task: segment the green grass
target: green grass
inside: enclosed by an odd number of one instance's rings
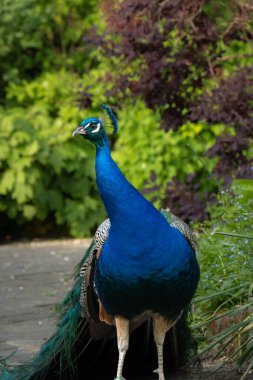
[[[199,260],[202,274],[199,288],[195,300],[196,313],[193,327],[202,334],[202,349],[201,354],[212,353],[213,359],[224,358],[222,365],[228,362],[236,362],[239,369],[243,371],[242,380],[246,378],[253,367],[253,287],[252,283],[253,261],[253,231],[252,227],[253,205],[253,180],[235,180],[229,190],[222,191],[218,198],[219,204],[210,208],[211,220],[201,227],[202,232],[199,241]]]

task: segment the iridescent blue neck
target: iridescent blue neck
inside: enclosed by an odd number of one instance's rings
[[[102,147],[96,146],[96,168],[97,184],[100,195],[112,224],[116,221],[118,226],[121,224],[125,226],[127,221],[136,224],[142,216],[147,213],[150,217],[154,212],[157,213],[156,209],[129,183],[116,164],[112,159],[109,144],[105,143]]]
[[[102,129],[100,134],[98,135],[100,136],[96,136],[96,139],[92,141],[95,145],[97,150],[104,149],[110,152],[110,142],[106,134],[104,129]]]
[[[129,184],[113,160],[111,154],[109,144],[105,143],[102,147],[96,146],[96,168],[97,184],[99,192],[107,212],[111,220],[114,219],[118,211],[121,202],[124,197],[122,192],[129,191]]]

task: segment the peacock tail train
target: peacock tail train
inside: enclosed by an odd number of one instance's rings
[[[61,313],[55,334],[43,345],[38,353],[29,361],[20,365],[2,365],[2,370],[0,376],[0,380],[52,380],[56,379],[67,380],[73,379],[95,380],[111,378],[115,372],[118,354],[115,327],[107,325],[103,322],[99,322],[95,315],[99,311],[95,310],[91,314],[91,308],[97,308],[96,302],[89,304],[90,311],[84,309],[80,302],[83,282],[83,277],[79,275],[83,268],[89,269],[92,264],[92,259],[96,254],[98,245],[106,240],[110,226],[106,220],[100,227],[82,259],[75,269],[74,275],[74,284],[64,299],[60,307]],[[165,370],[181,368],[187,364],[197,362],[197,345],[189,326],[191,311],[189,306],[182,314],[180,318],[171,330],[167,334],[164,347]],[[126,377],[135,374],[144,375],[156,367],[156,351],[150,321],[146,321],[131,334],[131,343],[125,365]],[[182,231],[192,244],[196,243],[189,227],[167,210],[161,210],[167,221]],[[98,331],[96,335],[101,336],[101,326],[103,339],[94,339],[94,329]],[[81,316],[88,313],[93,315],[86,319]]]

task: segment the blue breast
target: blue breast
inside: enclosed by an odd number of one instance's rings
[[[100,194],[111,221],[111,226],[109,236],[103,247],[95,272],[95,284],[99,298],[108,312],[114,315],[120,315],[127,318],[131,318],[147,310],[151,310],[172,317],[176,317],[184,307],[188,305],[194,295],[199,279],[199,270],[194,251],[185,238],[179,231],[169,225],[161,213],[136,190],[125,178],[111,158],[109,148],[97,149],[96,164],[97,182]]]

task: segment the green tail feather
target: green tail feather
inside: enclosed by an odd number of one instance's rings
[[[53,370],[52,369],[57,361],[57,369],[58,372],[56,378],[60,378],[62,373],[67,371],[69,374],[69,378],[76,377],[76,369],[75,344],[84,326],[84,322],[80,319],[81,311],[81,306],[79,301],[82,281],[82,279],[79,275],[79,270],[84,262],[91,252],[93,248],[93,242],[92,242],[81,261],[78,265],[75,272],[75,283],[65,298],[61,306],[61,318],[58,324],[57,331],[41,348],[37,355],[30,361],[22,365],[6,368],[2,371],[0,379],[3,380],[41,380],[46,379],[48,372]]]
[[[172,366],[175,368],[180,368],[191,365],[196,366],[194,365],[200,366],[202,365],[198,356],[198,347],[197,342],[193,335],[190,327],[191,317],[190,306],[189,309],[185,309],[181,317],[171,331]]]

